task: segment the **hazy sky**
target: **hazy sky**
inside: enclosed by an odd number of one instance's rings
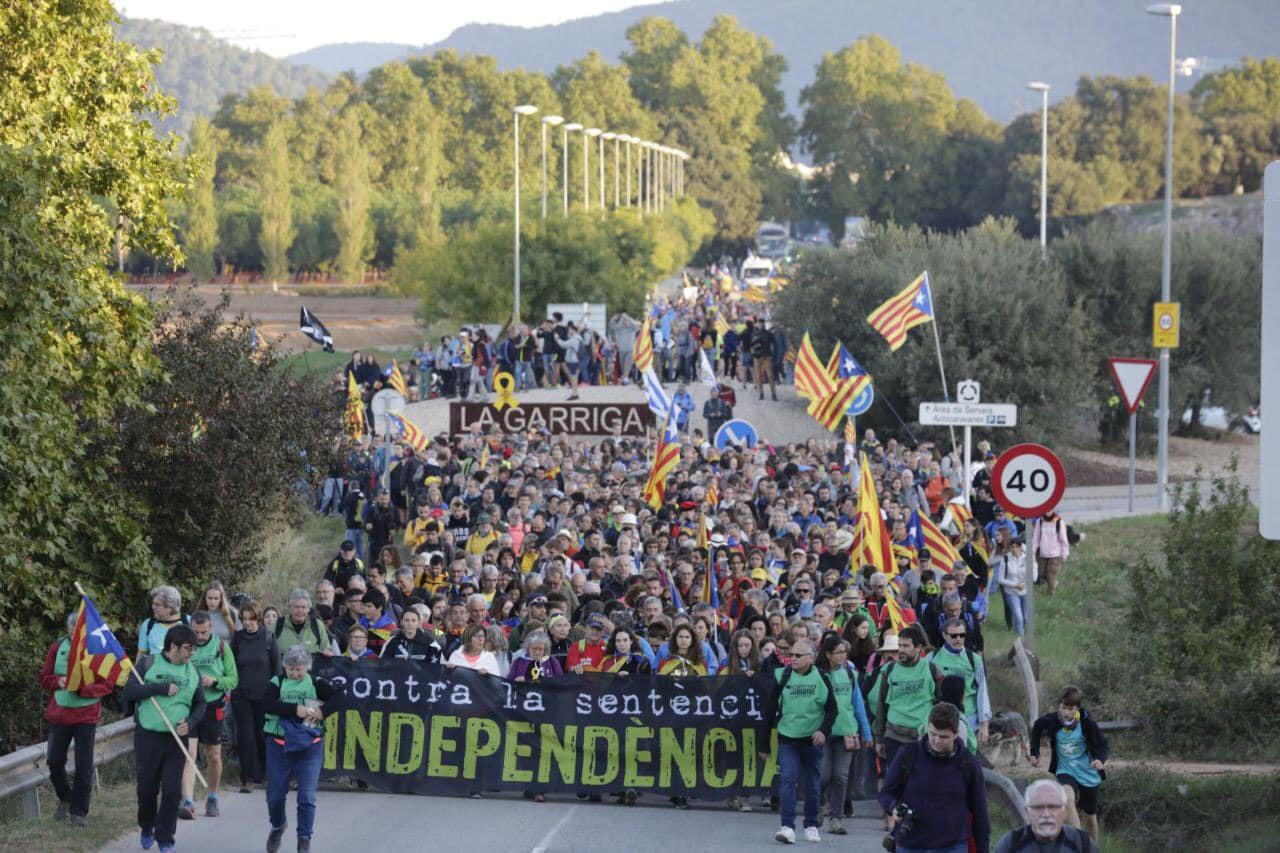
[[[544,25],[662,0],[553,0],[544,3],[527,0],[469,0],[463,3],[438,0],[366,0],[356,3],[349,0],[113,0],[115,7],[128,17],[151,18],[204,28],[233,43],[281,57],[327,43],[358,41],[391,42],[419,45],[436,42],[466,23],[499,23],[523,26]]]

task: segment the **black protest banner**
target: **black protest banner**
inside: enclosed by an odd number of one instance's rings
[[[726,797],[767,790],[777,771],[771,743],[762,747],[771,757],[761,758],[757,730],[774,687],[771,679],[736,677],[678,678],[652,676],[576,675],[535,683],[514,683],[473,671],[401,661],[357,662],[318,658],[314,673],[327,677],[344,692],[327,702],[323,776],[356,778],[384,790],[406,793],[450,793],[501,790],[561,791],[606,794],[632,789],[671,796]]]

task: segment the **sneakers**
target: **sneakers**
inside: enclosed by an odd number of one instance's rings
[[[795,833],[793,828],[784,826],[776,832],[774,837],[777,842],[785,844],[791,844],[795,843]]]
[[[205,815],[209,817],[219,817],[220,813],[217,797],[211,796],[207,798],[205,806]]]
[[[847,835],[848,831],[844,826],[841,819],[837,818],[833,818],[828,822],[827,831],[834,835]]]
[[[68,819],[69,815],[69,803],[64,801],[59,801],[58,805],[53,816],[54,820],[59,821],[64,821]]]
[[[624,805],[632,806],[636,804],[638,797],[638,792],[628,788],[623,794],[622,800]]]
[[[176,847],[176,843],[162,843],[159,847],[159,853],[175,853]]]
[[[83,827],[87,827],[88,823],[86,815],[71,814],[69,818],[69,822],[71,826],[83,828]]]
[[[283,835],[287,827],[287,823],[280,827],[271,829],[266,842],[266,849],[267,853],[277,853],[280,848]]]
[[[297,853],[310,853],[310,837],[299,837],[297,840]]]
[[[748,799],[744,797],[740,799],[737,805],[737,810],[742,813],[749,813],[753,811]]]
[[[178,818],[184,820],[195,820],[195,808],[192,800],[183,800],[178,809]]]
[[[154,844],[154,837],[151,830],[142,830],[140,834],[140,847],[145,850],[150,850]]]
[[[244,783],[239,788],[239,793],[245,794],[253,792],[253,784]]]
[[[688,809],[688,803],[687,798],[678,796],[669,798],[676,809],[683,810]]]
[[[821,841],[821,838],[817,827],[809,826],[804,828],[803,834],[806,841],[817,843]]]

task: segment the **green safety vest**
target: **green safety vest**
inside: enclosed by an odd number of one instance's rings
[[[946,675],[961,675],[964,679],[965,686],[963,711],[966,717],[974,717],[977,713],[977,659],[973,652],[966,650],[956,655],[944,649],[938,649],[930,655],[929,659]]]
[[[201,677],[209,676],[219,680],[225,673],[225,667],[223,655],[223,641],[215,635],[204,645],[197,644],[189,662],[196,667]],[[220,688],[215,686],[203,688],[206,701],[212,703],[220,703],[225,692]]]
[[[313,680],[310,675],[306,673],[300,681],[276,676],[271,679],[271,683],[279,686],[280,692],[280,702],[288,704],[304,704],[307,699],[318,699]],[[278,737],[284,737],[279,716],[272,713],[266,713],[264,731],[268,734]]]
[[[67,708],[76,708],[89,706],[99,702],[99,698],[89,698],[83,697],[76,693],[65,689],[57,689],[54,693],[54,700],[59,706]],[[68,672],[68,660],[70,648],[70,638],[64,638],[61,642],[55,658],[53,671],[56,676],[66,676]]]
[[[842,666],[827,673],[837,704],[837,715],[831,733],[834,736],[858,735],[859,731],[852,700],[853,680],[847,668]]]
[[[888,706],[887,723],[914,730],[926,722],[934,703],[935,685],[928,659],[922,659],[912,666],[904,666],[899,663],[894,663],[888,674],[884,677],[883,689],[887,691],[886,700]]]
[[[189,662],[181,665],[173,664],[162,654],[154,657],[142,680],[147,684],[165,684],[176,683],[180,688],[176,694],[171,696],[165,694],[154,696],[154,704],[149,697],[139,702],[136,707],[136,722],[141,728],[156,732],[167,732],[167,728],[156,707],[156,703],[174,727],[190,716],[200,676],[196,667]]]
[[[779,701],[782,714],[777,725],[777,733],[792,738],[807,738],[820,729],[824,719],[826,702],[828,695],[827,681],[816,667],[811,667],[809,671],[802,675],[789,668],[775,670],[775,678],[780,684]]]

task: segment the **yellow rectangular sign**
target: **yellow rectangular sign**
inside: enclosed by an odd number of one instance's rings
[[[1167,348],[1175,348],[1179,347],[1180,325],[1180,303],[1174,302],[1163,303],[1159,302],[1154,304],[1153,317],[1153,346],[1158,349]]]

